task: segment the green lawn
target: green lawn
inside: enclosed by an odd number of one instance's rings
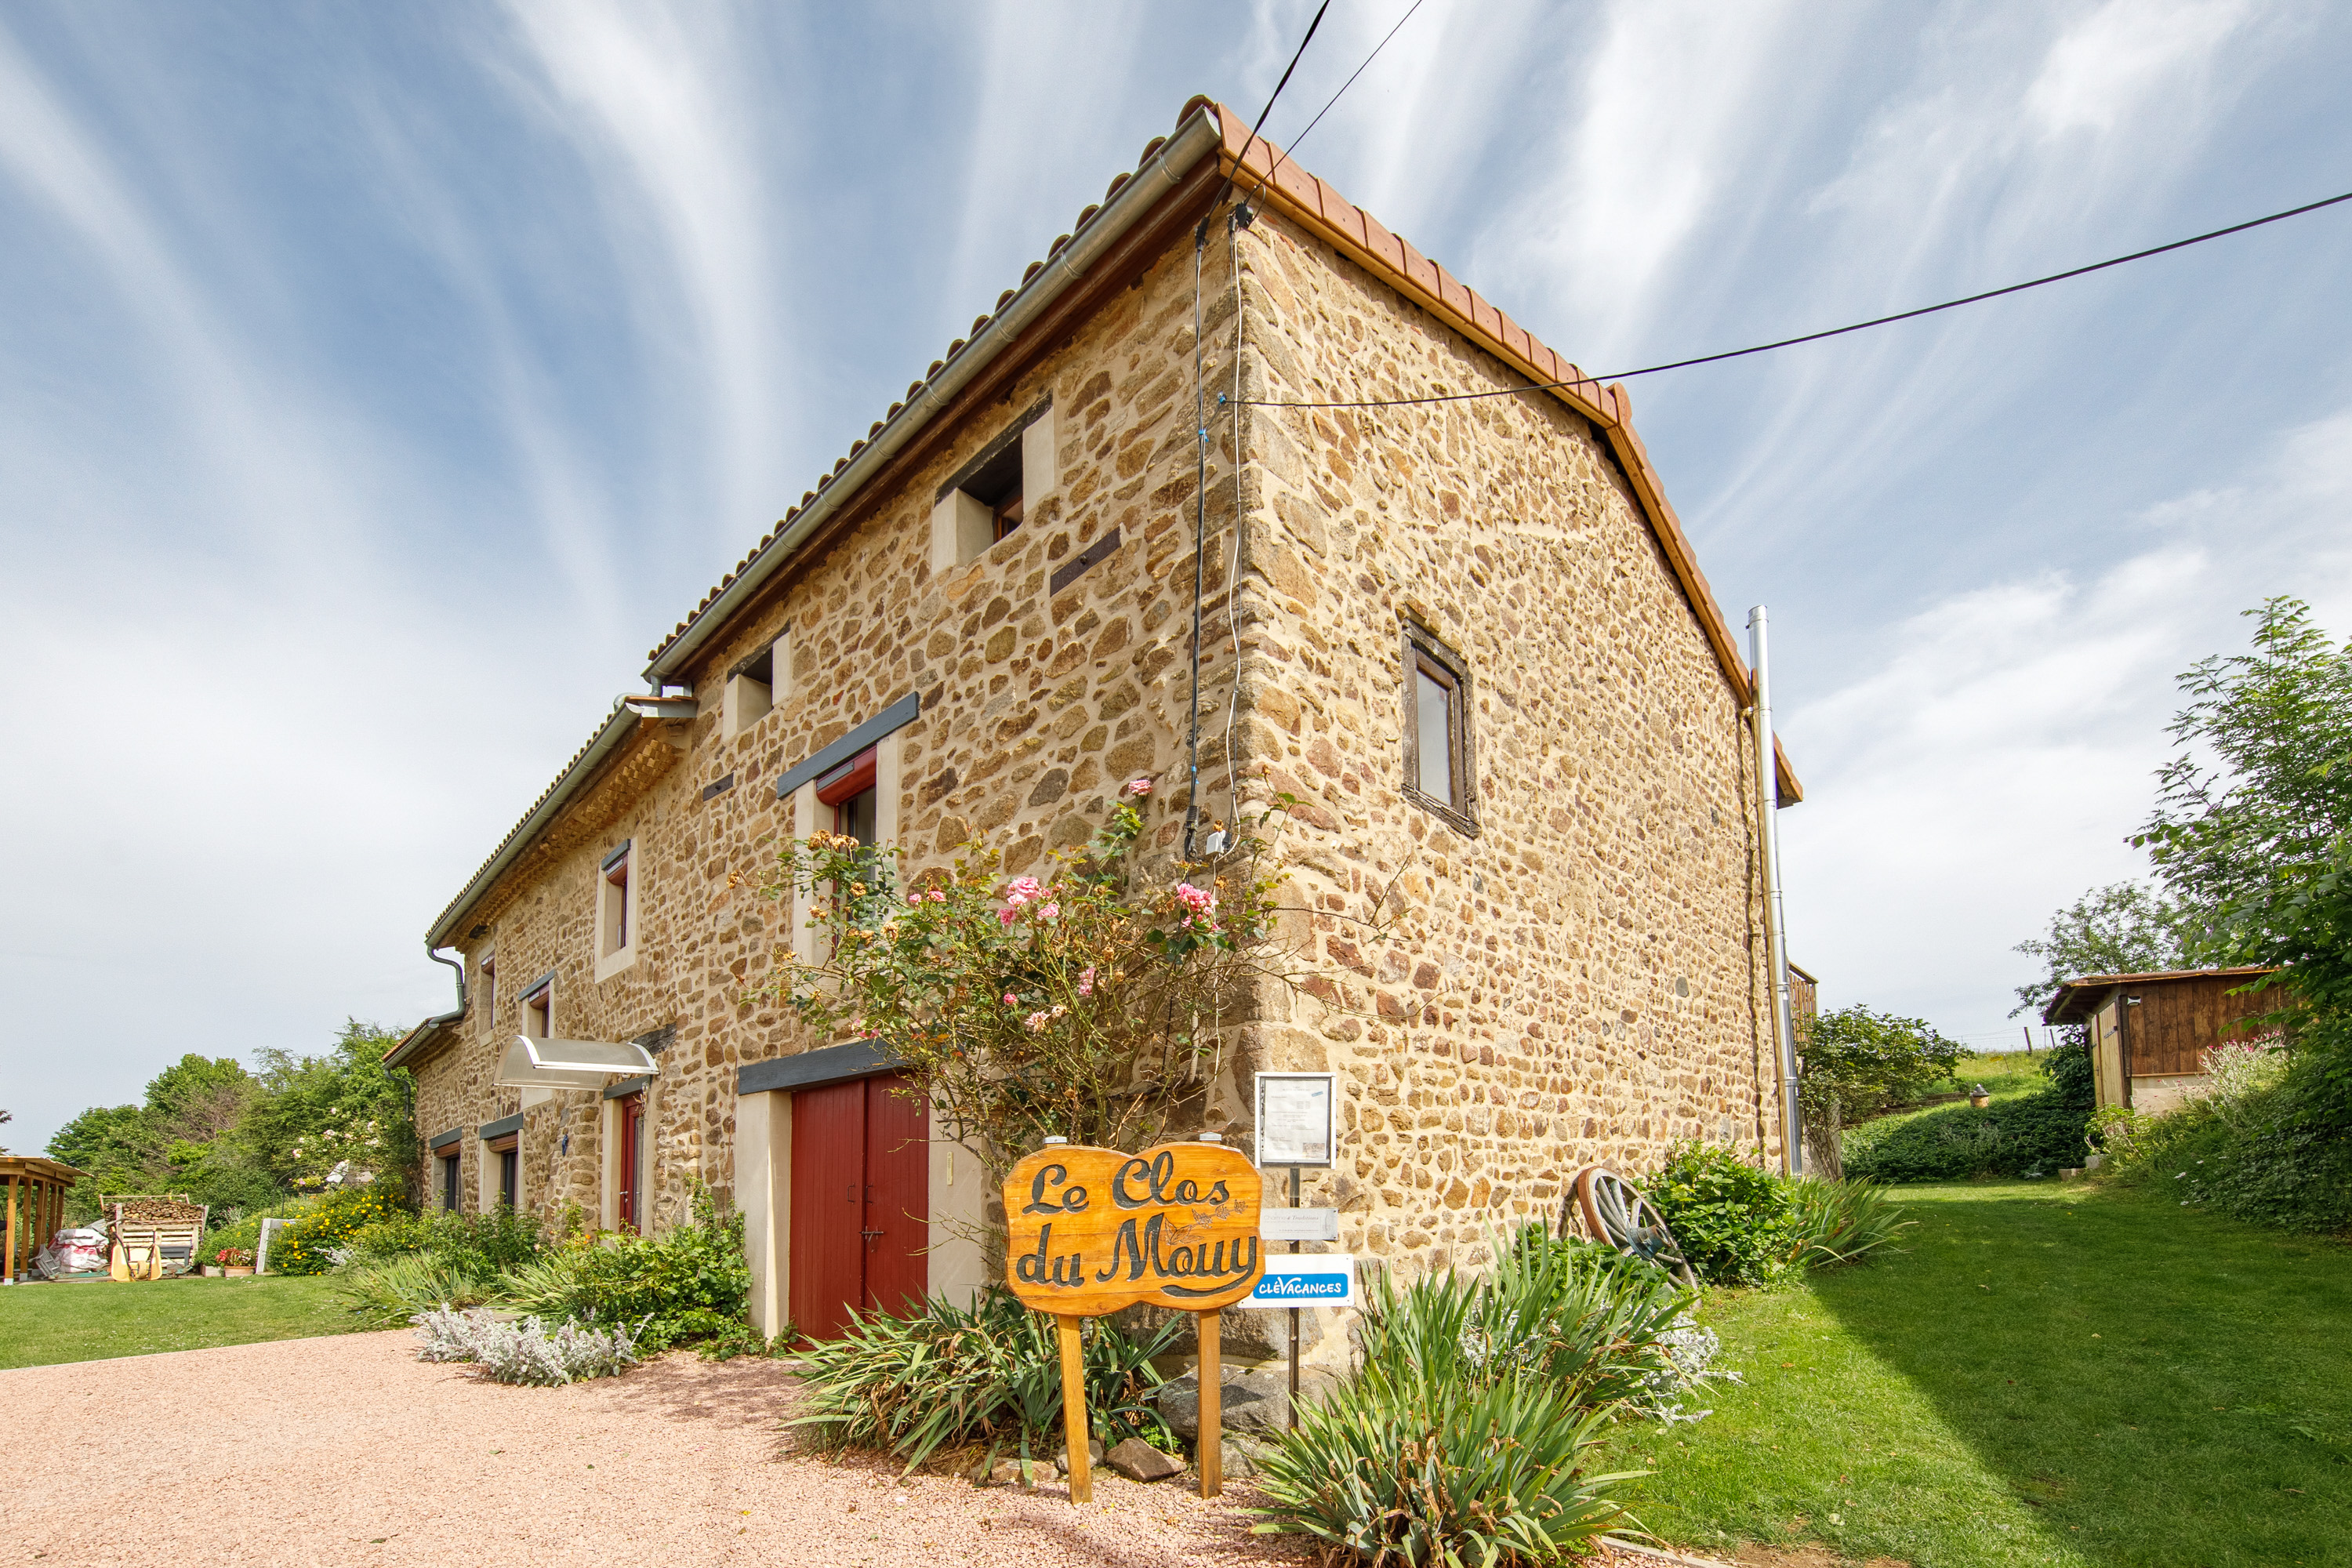
[[[336,1281],[324,1278],[269,1276],[234,1279],[184,1279],[138,1283],[107,1281],[29,1283],[0,1289],[0,1369],[13,1368],[347,1332],[354,1326],[351,1316],[331,1295]]]
[[[1898,1188],[1917,1220],[1902,1254],[1768,1291],[1712,1291],[1704,1315],[1746,1384],[1718,1387],[1706,1402],[1716,1413],[1694,1427],[1630,1429],[1612,1439],[1612,1465],[1656,1469],[1632,1488],[1634,1511],[1658,1535],[1696,1548],[1820,1541],[1853,1559],[1886,1555],[1928,1568],[1977,1564],[2270,1565],[2352,1563],[2352,1247],[2243,1226],[2153,1199],[2088,1187],[2042,1183]]]

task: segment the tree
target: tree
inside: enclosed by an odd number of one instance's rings
[[[254,1108],[242,1131],[243,1142],[253,1159],[286,1186],[315,1186],[343,1162],[375,1177],[412,1185],[419,1160],[410,1079],[403,1070],[385,1068],[383,1058],[401,1037],[378,1026],[348,1017],[332,1047],[321,1056],[299,1056],[273,1047],[257,1050],[266,1098]]]
[[[1860,1120],[1918,1101],[1934,1083],[1951,1079],[1965,1047],[1943,1037],[1925,1020],[1903,1017],[1856,1005],[1810,1019],[1802,1031],[1801,1095],[1824,1107],[1833,1104],[1843,1119]]]
[[[2189,702],[2169,728],[2182,753],[2159,771],[2157,806],[2133,843],[2147,848],[2168,891],[2197,912],[2187,931],[2191,955],[2200,963],[2282,965],[2274,985],[2302,1059],[2291,1088],[2336,1121],[2352,1121],[2352,645],[2332,643],[2301,601],[2281,596],[2249,613],[2258,622],[2251,653],[2204,659],[2179,679]]]
[[[2009,1016],[2044,1009],[2065,983],[2091,975],[2157,972],[2182,967],[2188,962],[2181,934],[2183,908],[2158,890],[2137,881],[2125,881],[2091,890],[2053,915],[2044,935],[2020,942],[2013,950],[2043,960],[2045,974],[2014,991],[2019,1002]]]

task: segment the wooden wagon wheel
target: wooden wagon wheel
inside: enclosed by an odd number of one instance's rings
[[[1633,1184],[1601,1165],[1591,1165],[1579,1171],[1570,1191],[1584,1234],[1632,1257],[1639,1258],[1668,1271],[1688,1288],[1696,1289],[1700,1283],[1660,1213]]]

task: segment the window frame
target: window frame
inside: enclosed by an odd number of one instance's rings
[[[1434,816],[1465,837],[1476,837],[1480,832],[1475,780],[1475,751],[1472,720],[1475,688],[1467,660],[1426,626],[1408,619],[1402,629],[1402,794],[1410,802]],[[1425,739],[1421,733],[1419,684],[1423,671],[1449,690],[1447,734],[1442,738],[1454,799],[1449,802],[1433,797],[1421,787],[1422,759]]]
[[[518,999],[521,1025],[520,1032],[528,1038],[554,1038],[552,997],[554,975],[551,972],[526,990]],[[543,1013],[544,1033],[532,1035],[529,1026],[534,1012]]]
[[[594,976],[599,982],[634,964],[638,955],[639,888],[642,879],[635,865],[634,838],[624,839],[600,859],[595,889],[595,913]]]
[[[436,1159],[441,1162],[438,1185],[442,1209],[446,1213],[460,1213],[461,1194],[461,1169],[462,1145],[452,1145],[446,1152],[435,1151]]]

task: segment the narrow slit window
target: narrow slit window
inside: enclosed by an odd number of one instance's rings
[[[604,859],[602,866],[603,885],[599,889],[600,941],[598,957],[608,957],[627,949],[632,940],[630,898],[632,845],[625,843]]]
[[[1453,737],[1456,730],[1454,686],[1449,679],[1422,664],[1415,668],[1416,722],[1423,742],[1418,749],[1418,783],[1422,793],[1439,804],[1453,807],[1456,803],[1453,766]],[[1441,737],[1443,743],[1430,743]]]
[[[1465,660],[1423,627],[1408,622],[1403,637],[1403,793],[1409,800],[1439,817],[1459,833],[1477,836],[1472,718],[1472,684]]]
[[[456,1213],[459,1205],[459,1156],[455,1152],[439,1155],[441,1206],[445,1212]]]

